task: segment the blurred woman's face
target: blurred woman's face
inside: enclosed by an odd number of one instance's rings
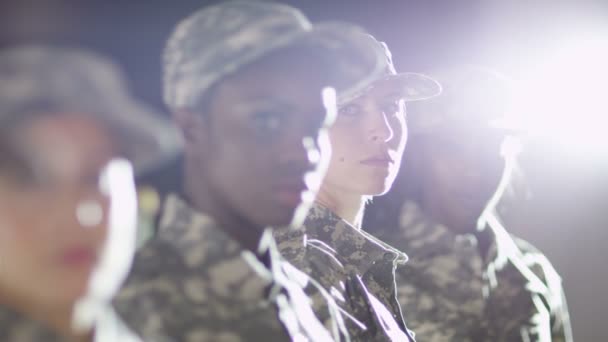
[[[327,174],[323,186],[331,193],[332,191],[371,196],[382,195],[390,189],[399,169],[407,135],[405,121],[404,103],[400,96],[392,85],[379,82],[369,92],[340,108],[336,122],[330,130],[330,139],[332,146],[332,156]]]
[[[11,131],[10,148],[12,158],[0,164],[0,300],[12,300],[40,305],[62,305],[72,303],[86,293],[91,274],[99,260],[106,237],[110,199],[106,191],[100,188],[101,175],[117,154],[109,134],[91,119],[82,116],[67,114],[59,114],[50,116],[34,118],[18,126]]]
[[[501,148],[504,138],[504,133],[486,130],[482,132],[467,131],[457,133],[446,131],[445,133],[423,138],[422,149],[418,155],[420,166],[419,174],[421,174],[419,181],[422,188],[422,202],[425,210],[430,211],[432,215],[442,223],[458,233],[470,233],[474,231],[478,219],[496,190],[504,174],[505,161],[501,154]]]

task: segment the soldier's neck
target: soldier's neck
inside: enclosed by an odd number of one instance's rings
[[[209,185],[195,168],[185,159],[183,173],[183,187],[182,191],[185,198],[193,208],[211,217],[219,226],[223,230],[231,237],[237,241],[242,247],[251,251],[257,254],[258,245],[264,231],[264,227],[259,227],[253,224],[244,218],[220,200],[218,196],[215,196]]]
[[[80,342],[93,341],[93,329],[87,329],[87,331],[75,331],[72,326],[73,308],[74,303],[43,303],[43,301],[37,300],[19,295],[13,296],[0,296],[0,303],[11,307],[25,317],[39,322],[46,326],[49,330],[53,331],[57,334],[71,341]]]
[[[65,310],[60,310],[56,312],[49,313],[45,318],[49,325],[51,325],[58,333],[66,338],[70,341],[79,342],[89,342],[94,340],[94,327],[83,332],[79,332],[72,329],[72,312],[71,307],[69,311]]]
[[[317,203],[329,209],[337,215],[352,225],[357,228],[361,228],[364,209],[366,198],[362,195],[338,189],[329,185],[324,184],[319,191],[316,200]]]

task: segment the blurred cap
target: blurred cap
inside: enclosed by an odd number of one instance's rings
[[[522,130],[514,121],[509,119],[514,99],[514,86],[513,81],[501,74],[487,67],[472,65],[462,65],[433,72],[429,74],[441,83],[443,89],[441,95],[435,98],[408,106],[408,129],[411,134],[426,133],[442,130],[455,131],[471,131],[477,129],[494,129],[514,134]]]
[[[275,51],[292,46],[304,46],[331,61],[333,87],[341,94],[346,95],[366,87],[382,73],[384,65],[383,52],[368,41],[360,38],[364,31],[359,27],[344,23],[325,23],[313,24],[297,9],[286,5],[270,2],[246,1],[228,1],[201,9],[179,23],[167,43],[164,53],[163,78],[165,103],[173,110],[193,107],[197,104],[203,94],[218,81],[245,66]]]
[[[366,41],[382,53],[382,73],[378,74],[371,84],[367,87],[351,93],[339,95],[338,102],[339,106],[347,103],[359,97],[380,83],[390,83],[392,88],[399,90],[404,101],[409,102],[429,99],[439,95],[442,90],[440,83],[431,77],[420,73],[407,72],[397,73],[392,60],[392,53],[385,42],[381,42],[371,35],[366,33],[359,33],[359,40]]]
[[[89,116],[105,124],[122,144],[122,148],[133,165],[136,175],[156,167],[178,154],[181,148],[180,136],[171,123],[145,105],[135,100],[130,96],[121,72],[111,62],[93,53],[77,49],[40,46],[21,46],[0,51],[0,126],[6,127],[19,121],[28,119],[28,115],[39,115],[66,112]]]

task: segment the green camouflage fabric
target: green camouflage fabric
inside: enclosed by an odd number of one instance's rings
[[[60,342],[64,340],[45,326],[38,322],[30,319],[6,307],[0,307],[0,341],[23,342],[39,341]]]
[[[353,341],[414,341],[411,332],[406,328],[396,296],[395,277],[395,268],[407,261],[407,256],[348,223],[323,206],[315,204],[311,209],[302,227],[287,229],[276,229],[274,233],[281,254],[296,267],[320,283],[325,290],[330,293],[345,313],[347,326]],[[315,310],[320,318],[324,320],[325,314],[319,312],[317,302],[318,295],[308,292],[315,303]]]
[[[384,71],[383,51],[367,40],[361,40],[363,29],[350,23],[331,22],[311,23],[301,11],[292,6],[266,1],[225,1],[218,4],[204,7],[178,23],[167,42],[163,55],[163,84],[164,100],[168,107],[174,110],[196,107],[203,94],[218,81],[255,61],[283,48],[298,45],[303,45],[329,59],[333,66],[330,72],[331,85],[340,93],[347,94],[368,86],[372,82]]]
[[[68,340],[61,337],[45,326],[37,321],[28,318],[7,307],[0,306],[0,341],[21,342],[36,342],[40,341],[49,342],[68,342]],[[130,331],[118,317],[113,310],[107,309],[104,313],[95,326],[94,342],[105,342],[109,341],[120,342],[138,342],[142,341]]]
[[[383,52],[383,72],[378,75],[369,86],[361,88],[359,90],[346,93],[340,93],[338,97],[338,106],[341,107],[369,92],[380,83],[388,83],[396,92],[397,90],[405,102],[411,102],[425,100],[435,97],[441,94],[442,88],[438,82],[429,76],[423,74],[410,72],[398,73],[395,68],[392,57],[392,53],[385,42],[378,41],[374,36],[366,33],[359,33],[359,39],[362,41],[367,41],[378,50]]]
[[[340,322],[334,322],[326,329],[313,313],[310,300],[303,291],[306,286],[311,285],[307,276],[286,262],[280,257],[270,231],[266,231],[261,240],[257,254],[242,248],[238,242],[230,237],[208,216],[194,210],[176,195],[170,194],[166,200],[159,225],[158,235],[141,248],[136,256],[133,270],[115,301],[115,307],[130,327],[148,341],[235,341],[321,341],[346,340],[339,335],[346,332],[339,330]],[[331,310],[327,304],[325,310]]]
[[[559,341],[572,341],[568,313],[561,284],[561,279],[543,254],[528,243],[508,234],[493,214],[485,230],[475,235],[456,235],[443,225],[434,222],[423,214],[416,203],[408,200],[403,206],[398,230],[376,229],[378,237],[398,248],[407,251],[411,258],[406,266],[397,270],[398,297],[402,307],[410,315],[408,322],[422,341],[536,341],[540,342]],[[489,248],[485,254],[477,243],[478,239],[489,241]]]

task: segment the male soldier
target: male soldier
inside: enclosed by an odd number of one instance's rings
[[[230,1],[200,10],[179,24],[167,43],[164,62],[164,98],[185,138],[185,154],[178,164],[181,169],[177,187],[169,190],[165,200],[156,237],[143,246],[136,259],[133,272],[115,305],[134,330],[153,340],[200,341],[274,341],[297,340],[327,341],[349,338],[337,307],[327,295],[325,327],[315,316],[303,288],[311,285],[311,280],[280,257],[268,227],[300,223],[317,189],[328,154],[325,129],[335,114],[335,93],[331,85],[348,94],[363,86],[381,70],[380,54],[364,42],[359,42],[354,34],[358,29],[346,24],[313,25],[295,8],[274,3]]]
[[[560,278],[543,254],[528,243],[507,233],[496,214],[496,204],[509,180],[509,175],[513,169],[519,140],[517,127],[509,124],[507,115],[513,96],[511,83],[503,76],[483,67],[461,66],[432,74],[443,85],[443,94],[427,103],[421,103],[411,107],[409,125],[411,133],[405,163],[393,192],[371,206],[365,221],[373,233],[398,248],[407,251],[410,257],[408,265],[398,270],[398,296],[403,309],[408,312],[411,326],[423,340],[434,341],[571,341],[570,325]]]
[[[437,95],[441,87],[431,78],[415,73],[397,73],[393,65],[390,52],[387,46],[369,35],[361,34],[360,40],[369,42],[383,53],[383,72],[369,87],[348,95],[339,96],[339,114],[329,133],[332,149],[332,156],[329,168],[313,207],[301,228],[288,231],[276,229],[275,234],[282,254],[297,267],[322,284],[336,299],[343,309],[364,325],[365,330],[353,325],[349,330],[354,339],[364,341],[406,341],[413,338],[408,334],[396,296],[394,269],[407,261],[405,254],[385,244],[361,229],[361,219],[366,202],[374,196],[381,195],[389,190],[397,174],[406,140],[404,101],[420,100]]]

